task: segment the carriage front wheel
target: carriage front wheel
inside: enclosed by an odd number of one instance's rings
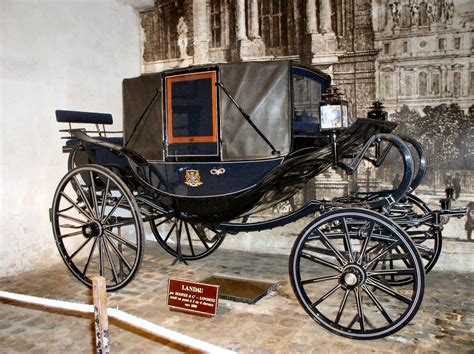
[[[65,263],[74,276],[82,283],[90,287],[92,286],[92,277],[99,275],[105,277],[108,291],[118,290],[130,282],[136,273],[143,257],[144,234],[143,227],[138,207],[130,190],[118,176],[104,167],[95,165],[84,165],[73,169],[66,174],[59,184],[55,193],[51,213],[51,218],[55,240],[60,254]]]
[[[307,313],[318,323],[327,329],[340,335],[356,339],[374,339],[392,334],[404,327],[415,315],[422,301],[424,290],[424,268],[416,247],[404,231],[393,222],[379,213],[362,209],[339,209],[324,214],[308,225],[295,241],[290,258],[290,278],[296,296]],[[387,279],[408,278],[413,279],[408,284],[393,287]],[[388,269],[383,266],[388,259],[393,266]]]

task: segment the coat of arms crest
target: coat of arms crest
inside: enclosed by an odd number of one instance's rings
[[[197,170],[186,170],[185,175],[185,184],[192,187],[197,187],[203,184],[201,181],[201,179],[200,172]]]

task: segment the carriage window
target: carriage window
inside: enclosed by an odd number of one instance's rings
[[[165,78],[166,95],[166,124],[167,140],[169,151],[169,155],[181,156],[194,155],[215,155],[217,142],[217,101],[216,72],[211,70],[210,72],[186,74],[173,76],[169,76]]]
[[[319,129],[318,125],[320,120],[320,106],[319,108],[321,97],[321,83],[312,78],[304,74],[308,71],[301,69],[294,69],[293,74],[293,94],[294,116],[294,130],[296,135],[300,135],[313,134],[317,133]]]

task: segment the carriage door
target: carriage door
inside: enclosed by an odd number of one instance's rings
[[[220,154],[219,143],[219,132],[217,106],[217,70],[210,70],[206,71],[169,75],[164,77],[165,99],[165,117],[164,121],[165,129],[165,152],[167,161],[189,161],[218,159]]]

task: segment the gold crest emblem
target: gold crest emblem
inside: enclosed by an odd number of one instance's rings
[[[197,170],[186,170],[185,175],[185,184],[192,187],[197,187],[203,184],[201,181],[201,179],[200,172]]]

